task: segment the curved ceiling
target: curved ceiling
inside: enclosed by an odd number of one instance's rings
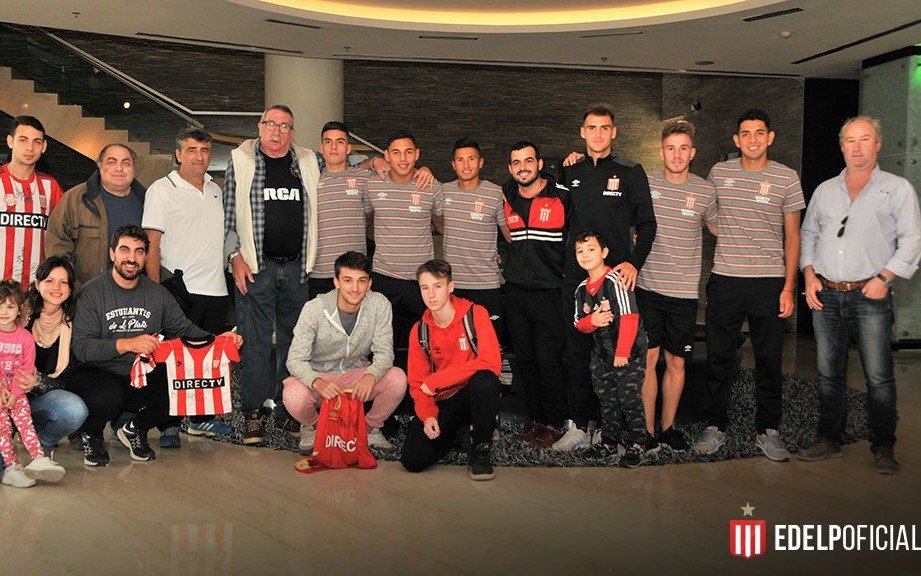
[[[485,0],[465,0],[461,7],[459,2],[445,0],[232,0],[236,3],[298,17],[340,24],[411,30],[514,33],[519,32],[560,32],[578,30],[612,29],[626,26],[658,24],[720,15],[778,3],[781,0],[574,0],[568,3],[557,0],[519,0],[505,1]]]

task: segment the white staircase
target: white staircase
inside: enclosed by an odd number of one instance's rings
[[[33,80],[13,79],[10,68],[0,66],[0,109],[12,116],[27,114],[38,118],[45,127],[47,135],[64,144],[94,161],[102,147],[110,143],[122,143],[132,148],[139,155],[135,170],[137,179],[146,186],[169,173],[173,166],[171,156],[164,154],[151,154],[150,145],[145,142],[130,142],[127,130],[106,130],[103,118],[84,117],[80,106],[59,104],[57,94],[35,92]]]

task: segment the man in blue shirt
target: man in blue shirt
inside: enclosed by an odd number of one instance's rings
[[[883,142],[879,122],[869,116],[859,116],[845,121],[840,133],[840,143],[846,167],[839,175],[821,184],[815,192],[807,210],[801,233],[802,245],[800,265],[804,273],[806,302],[813,312],[819,375],[820,420],[816,441],[798,454],[799,460],[816,461],[843,456],[840,447],[846,423],[845,404],[847,353],[850,336],[856,338],[868,388],[868,421],[871,432],[871,450],[875,456],[875,470],[881,474],[896,474],[900,468],[894,454],[896,421],[896,390],[890,341],[892,318],[891,284],[899,277],[908,279],[916,272],[921,254],[921,216],[915,190],[906,179],[880,170],[876,158]]]

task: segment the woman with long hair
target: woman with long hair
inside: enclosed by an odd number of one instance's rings
[[[75,305],[73,289],[75,271],[69,259],[58,256],[52,256],[43,261],[36,269],[36,279],[30,286],[28,297],[30,312],[26,326],[36,342],[36,372],[34,385],[28,391],[35,427],[39,435],[42,446],[50,449],[60,440],[77,432],[82,425],[88,413],[86,405],[80,397],[64,389],[67,379],[75,364],[70,352],[71,328]]]

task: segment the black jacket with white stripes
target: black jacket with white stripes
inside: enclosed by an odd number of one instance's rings
[[[547,184],[538,195],[532,198],[525,198],[520,195],[518,183],[511,179],[503,187],[506,220],[512,239],[503,271],[505,282],[522,290],[538,290],[557,289],[561,286],[569,205],[569,191],[557,182],[549,174],[541,173]]]

